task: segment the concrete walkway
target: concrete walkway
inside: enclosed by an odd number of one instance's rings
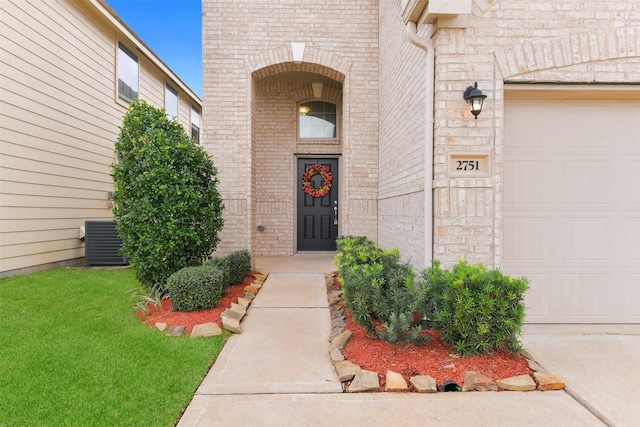
[[[344,394],[329,358],[327,338],[330,332],[330,319],[323,273],[334,270],[332,255],[312,254],[292,257],[265,257],[256,259],[256,269],[270,274],[242,323],[243,333],[230,338],[179,422],[178,426],[335,426],[339,425],[396,426],[437,425],[510,426],[571,426],[638,425],[640,418],[636,375],[640,348],[637,335],[620,341],[630,345],[629,352],[612,362],[618,365],[620,378],[611,378],[600,399],[590,398],[591,406],[564,392],[488,392],[423,394],[413,393],[378,393]],[[587,346],[580,348],[563,347],[566,342],[576,346],[582,341],[565,336],[556,343],[544,329],[539,334],[533,327],[525,336],[525,345],[548,370],[572,386],[572,390],[587,395],[596,388],[587,386],[583,392],[580,385],[595,372],[576,363],[568,367],[556,357],[558,352],[572,353],[574,359],[593,353],[589,363],[600,363],[598,349]],[[621,403],[611,402],[607,394],[613,392],[614,384],[621,390],[613,396]],[[598,408],[606,417],[597,418]]]

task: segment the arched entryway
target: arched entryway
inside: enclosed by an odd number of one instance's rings
[[[252,73],[251,106],[251,136],[252,180],[251,215],[254,225],[251,238],[254,255],[290,255],[298,252],[335,250],[335,240],[340,232],[340,203],[342,157],[346,139],[345,134],[346,111],[343,96],[345,75],[331,68],[312,63],[284,62],[264,67]],[[306,172],[310,186],[317,189],[327,184],[326,179],[329,175],[330,187],[322,192],[304,192],[302,182]],[[314,165],[320,166],[322,173],[318,172]]]

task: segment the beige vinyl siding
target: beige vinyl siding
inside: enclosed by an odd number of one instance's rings
[[[7,53],[3,58],[2,77],[2,175],[0,179],[1,204],[0,214],[2,241],[0,245],[0,272],[66,260],[83,256],[83,244],[78,238],[78,230],[87,218],[111,218],[107,194],[112,188],[109,165],[113,158],[114,132],[125,110],[113,102],[114,59],[112,34],[84,11],[67,2],[2,2],[2,44]]]
[[[110,166],[114,160],[114,145],[127,106],[117,101],[116,84],[116,56],[118,41],[122,41],[138,56],[140,65],[140,97],[159,107],[163,106],[164,82],[168,79],[150,59],[142,55],[135,43],[113,25],[112,17],[103,15],[94,2],[22,0],[16,2],[0,1],[0,44],[2,48],[0,76],[0,262],[0,276],[12,271],[65,261],[84,256],[84,243],[79,240],[79,228],[88,219],[108,219],[112,217],[108,195],[113,189]]]
[[[178,121],[183,125],[189,136],[191,136],[191,104],[189,100],[183,95],[185,94],[178,91]]]
[[[139,55],[139,52],[135,51],[138,55],[138,59],[140,66],[140,97],[145,99],[148,102],[158,108],[164,108],[164,103],[165,79],[162,73],[155,68],[152,68],[152,65],[149,60],[142,55]]]

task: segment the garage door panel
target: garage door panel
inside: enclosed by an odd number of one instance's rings
[[[635,217],[630,222],[630,232],[632,241],[637,242],[632,247],[630,252],[632,261],[640,261],[640,217]],[[639,303],[640,306],[640,300]]]
[[[631,315],[636,317],[639,324],[640,322],[640,274],[631,274],[630,277],[630,288],[629,297],[627,300],[628,308]]]
[[[549,315],[549,301],[551,301],[550,295],[549,274],[540,274],[530,273],[525,276],[529,279],[530,290],[525,294],[525,305],[527,308],[527,317],[529,321],[534,321],[539,317],[543,319]],[[535,286],[531,285],[535,282]]]
[[[550,222],[548,218],[534,217],[526,218],[504,218],[504,228],[509,231],[504,234],[509,237],[505,239],[505,256],[508,256],[510,260],[529,260],[548,261],[550,250]]]
[[[637,189],[640,184],[640,161],[631,162],[631,173],[630,171],[632,177],[630,181],[625,181],[625,186],[627,186],[631,189],[635,188]],[[640,211],[640,191],[630,191],[626,194],[631,204],[636,205],[632,208]],[[637,156],[640,157],[640,154]]]
[[[509,100],[505,109],[504,196],[503,236],[504,246],[503,270],[509,275],[529,277],[531,287],[526,296],[528,322],[555,323],[640,323],[640,192],[637,188],[640,183],[640,100],[583,101],[569,100]]]
[[[610,224],[608,218],[564,218],[562,221],[561,233],[555,237],[562,248],[562,261],[577,260],[587,260],[591,261],[598,260],[604,261],[609,260],[610,251],[610,241],[609,237],[611,233]]]
[[[550,195],[553,190],[551,183],[551,164],[547,161],[530,161],[526,159],[521,159],[516,163],[504,166],[509,169],[507,173],[513,178],[504,184],[505,192],[505,200],[510,203],[539,204],[547,204],[550,199]]]
[[[562,293],[561,297],[562,305],[562,314],[567,317],[586,317],[590,318],[605,317],[612,309],[610,299],[607,294],[612,290],[610,284],[611,282],[609,274],[585,274],[573,273],[573,274],[562,274]]]
[[[562,200],[566,203],[582,203],[605,204],[610,203],[610,189],[612,184],[611,167],[610,163],[601,161],[590,161],[578,162],[569,160],[564,162],[560,167],[562,174]],[[574,179],[577,177],[581,177],[581,179]]]

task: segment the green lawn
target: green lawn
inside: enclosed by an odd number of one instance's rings
[[[0,279],[0,426],[134,426],[173,426],[176,422],[223,345],[227,335],[209,338],[167,337],[161,332],[140,323],[134,316],[132,307],[135,302],[127,291],[140,286],[130,270],[82,270],[58,269],[29,275]]]

